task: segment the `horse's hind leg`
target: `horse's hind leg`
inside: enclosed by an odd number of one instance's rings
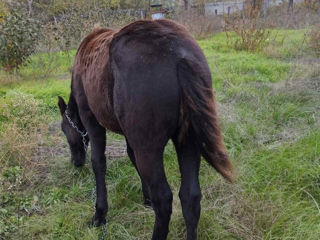
[[[130,159],[132,163],[136,169],[137,172],[140,178],[142,187],[142,190],[144,198],[144,205],[149,206],[151,206],[151,202],[148,191],[147,186],[144,181],[143,179],[142,179],[136,164],[136,160],[134,154],[134,153],[127,140],[126,139],[127,145],[127,152]]]
[[[183,144],[178,144],[177,141],[174,141],[178,157],[179,165],[182,179],[179,194],[180,199],[184,218],[187,229],[187,240],[193,240],[197,239],[197,227],[200,216],[200,212],[201,208],[200,204],[201,196],[201,192],[198,179],[200,162],[201,156],[199,151],[195,145],[190,138]]]
[[[151,198],[151,203],[155,213],[155,222],[152,240],[165,240],[169,231],[169,223],[172,211],[172,193],[169,186],[165,175],[163,163],[163,149],[159,150],[147,149],[142,150],[135,150],[135,154],[137,162],[137,167],[139,170],[141,177],[146,184]]]

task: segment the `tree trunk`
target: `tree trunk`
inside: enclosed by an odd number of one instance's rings
[[[32,6],[33,0],[28,0],[27,4],[28,2],[28,15],[30,16],[32,13]]]
[[[268,0],[264,0],[262,4],[263,4],[263,16],[266,17],[267,13],[268,4]]]
[[[291,9],[291,12],[293,12],[293,0],[289,0],[288,9],[288,14]]]
[[[255,10],[257,6],[257,2],[256,4],[257,0],[253,0],[252,5],[253,10]]]
[[[189,0],[184,0],[184,6],[185,10],[188,10],[189,8]]]

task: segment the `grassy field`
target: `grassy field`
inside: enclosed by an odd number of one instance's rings
[[[268,46],[260,53],[237,52],[227,45],[225,33],[221,33],[199,42],[208,60],[212,73],[220,120],[229,154],[237,170],[237,181],[233,184],[228,184],[211,168],[203,161],[201,166],[200,181],[203,195],[201,216],[198,233],[199,240],[226,239],[301,239],[316,240],[320,238],[320,61],[311,55],[304,43],[306,30],[274,30]],[[1,72],[0,100],[0,239],[98,239],[102,229],[89,227],[89,223],[94,212],[90,199],[93,184],[90,162],[81,169],[76,169],[71,165],[67,143],[59,127],[60,116],[56,104],[58,95],[68,98],[70,83],[70,69],[74,55],[74,51],[69,53],[41,54],[33,56],[30,64],[22,69],[19,76],[9,76]],[[112,150],[108,157],[107,182],[109,204],[107,240],[151,239],[154,215],[152,210],[143,206],[139,178],[127,156],[116,156]],[[171,141],[166,148],[164,158],[167,177],[174,194],[173,211],[168,239],[185,239],[185,228],[178,196],[180,176],[173,146]],[[108,146],[121,148],[123,137],[108,133]]]

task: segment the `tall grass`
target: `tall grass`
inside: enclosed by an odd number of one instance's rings
[[[199,239],[305,239],[316,240],[320,238],[320,174],[320,133],[319,70],[300,59],[301,54],[289,55],[304,35],[305,31],[281,30],[273,43],[279,50],[275,56],[264,53],[249,53],[228,48],[224,33],[199,41],[211,68],[216,96],[219,102],[218,109],[221,124],[229,154],[236,166],[238,179],[234,185],[228,184],[211,168],[203,160],[200,170],[200,181],[203,195],[201,219],[199,225]],[[80,170],[71,165],[67,143],[59,128],[60,117],[56,105],[58,94],[68,98],[70,83],[67,58],[60,54],[61,67],[59,71],[53,71],[50,78],[30,79],[33,74],[41,74],[32,64],[25,68],[17,81],[0,86],[0,165],[0,239],[98,239],[102,229],[88,227],[94,210],[89,198],[93,185],[90,162]],[[139,177],[127,157],[108,160],[106,179],[108,189],[109,205],[107,239],[151,239],[154,217],[153,210],[144,207]],[[174,194],[173,211],[168,239],[184,239],[186,232],[178,196],[180,175],[173,145],[170,141],[165,150],[164,158],[166,174]],[[108,133],[108,144],[115,140],[124,141],[123,137]],[[288,35],[283,41],[281,35]],[[37,61],[38,56],[34,56],[32,60]]]

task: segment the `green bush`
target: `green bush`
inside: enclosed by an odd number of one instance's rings
[[[15,10],[11,10],[4,20],[0,26],[0,64],[6,71],[11,72],[18,69],[21,65],[26,63],[30,55],[34,53],[39,35],[38,36],[39,28],[39,23],[35,20],[27,16],[23,11]]]
[[[225,28],[228,44],[230,46],[239,51],[243,50],[251,52],[261,51],[260,50],[267,45],[268,39],[270,36],[271,30],[264,28],[260,22],[259,23],[260,19],[256,17],[250,18],[237,18],[229,20],[227,18]],[[234,33],[236,37],[235,38],[229,33]]]

